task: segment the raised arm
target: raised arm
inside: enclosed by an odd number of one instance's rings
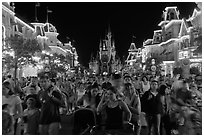
[[[130,110],[125,102],[121,100],[120,102],[119,100],[119,104],[123,110],[124,111],[127,113],[127,118],[129,123],[131,121],[132,115]]]
[[[107,102],[104,102],[105,98],[105,93],[103,93],[102,97],[99,103],[97,108],[97,112],[101,112],[105,107],[107,104]]]

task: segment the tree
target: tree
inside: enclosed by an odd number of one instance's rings
[[[37,40],[33,38],[26,38],[22,36],[16,35],[14,36],[13,36],[6,38],[5,43],[6,43],[4,47],[3,48],[3,52],[5,51],[9,52],[13,51],[14,53],[14,57],[13,55],[14,61],[13,59],[14,69],[14,81],[16,85],[16,80],[17,70],[20,65],[23,65],[22,62],[32,62],[32,55],[37,52],[41,52],[41,47]]]
[[[43,60],[47,57],[49,59],[49,63],[48,64],[50,68],[50,71],[55,71],[61,73],[66,73],[68,70],[68,64],[70,64],[71,63],[69,59],[71,57],[67,55],[66,58],[64,55],[55,53],[53,54],[42,54],[41,59],[43,59]]]

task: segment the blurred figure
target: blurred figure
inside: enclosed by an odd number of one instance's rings
[[[187,82],[185,81],[184,81],[181,83],[182,87],[177,90],[176,93],[176,100],[178,104],[178,105],[183,106],[188,106],[193,103],[192,100],[192,95],[190,91],[189,90],[189,86]]]
[[[141,96],[147,91],[150,89],[150,82],[149,82],[147,77],[145,76],[142,77],[141,86],[142,84]]]
[[[139,96],[140,96],[142,88],[142,84],[140,80],[140,77],[135,77],[135,81],[134,79],[133,83],[136,90],[139,94]]]
[[[136,91],[134,87],[131,83],[126,83],[125,86],[125,91],[124,96],[125,94],[125,98],[124,102],[128,105],[128,107],[130,110],[132,114],[131,124],[132,122],[135,126],[135,133],[136,135],[140,135],[141,126],[140,119],[141,109],[141,105],[139,95]]]
[[[2,134],[5,135],[14,135],[14,130],[13,121],[14,123],[12,116],[10,114],[9,106],[8,104],[4,104],[3,106],[2,104]]]
[[[158,115],[161,115],[160,134],[163,135],[171,135],[172,124],[171,123],[170,118],[170,114],[171,104],[172,106],[171,101],[170,94],[171,90],[170,92],[170,87],[165,85],[161,85],[159,89],[159,98],[161,102],[162,106],[162,109],[161,114]],[[164,128],[165,134],[163,131]]]
[[[115,74],[113,74],[112,77],[111,83],[114,88],[115,88],[117,93],[116,92],[116,97],[119,99],[123,99],[124,97],[123,93],[124,89],[124,85],[122,79],[121,74],[117,73]]]
[[[2,88],[2,105],[7,104],[9,105],[9,109],[10,115],[12,115],[14,119],[14,124],[13,122],[14,130],[14,134],[20,134],[20,125],[21,125],[20,121],[22,114],[22,109],[21,100],[19,96],[15,95],[13,91],[12,92],[12,87],[10,83],[7,81],[3,83]]]
[[[39,90],[40,92],[40,87],[38,85],[38,81],[37,77],[32,77],[31,80],[30,84],[24,88],[23,89],[24,92],[26,96],[30,94],[38,94]]]
[[[39,133],[39,124],[40,112],[36,107],[36,102],[35,98],[30,97],[30,99],[29,97],[26,101],[27,107],[28,108],[24,110],[23,114],[24,130],[24,135],[38,135]]]

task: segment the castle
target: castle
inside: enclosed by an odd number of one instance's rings
[[[111,32],[110,28],[109,26],[107,34],[103,40],[100,40],[99,48],[99,52],[97,54],[96,58],[91,58],[89,65],[90,70],[95,74],[102,74],[104,75],[120,71],[122,67],[121,62],[119,58],[117,58],[115,46],[115,42]]]

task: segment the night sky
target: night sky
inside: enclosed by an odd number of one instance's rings
[[[136,44],[137,48],[141,47],[144,40],[151,39],[153,36],[153,31],[161,28],[157,26],[161,20],[162,11],[168,6],[177,6],[180,13],[180,18],[187,18],[192,15],[193,11],[196,6],[196,3],[184,2],[179,3],[171,2],[115,2],[83,2],[48,2],[41,2],[38,11],[38,18],[39,22],[46,23],[46,7],[53,11],[49,15],[49,23],[53,24],[56,28],[59,34],[58,39],[62,42],[66,42],[66,36],[75,41],[75,46],[79,56],[79,61],[82,65],[87,66],[91,56],[92,52],[94,57],[99,49],[99,40],[104,38],[108,28],[108,24],[110,24],[111,29],[115,42],[116,50],[118,55],[121,59],[124,57],[126,58],[128,54],[128,49],[132,40],[133,35],[137,38],[133,40]],[[15,9],[16,15],[26,22],[34,22],[35,18],[35,2],[29,2],[26,3],[22,2],[15,2]]]

